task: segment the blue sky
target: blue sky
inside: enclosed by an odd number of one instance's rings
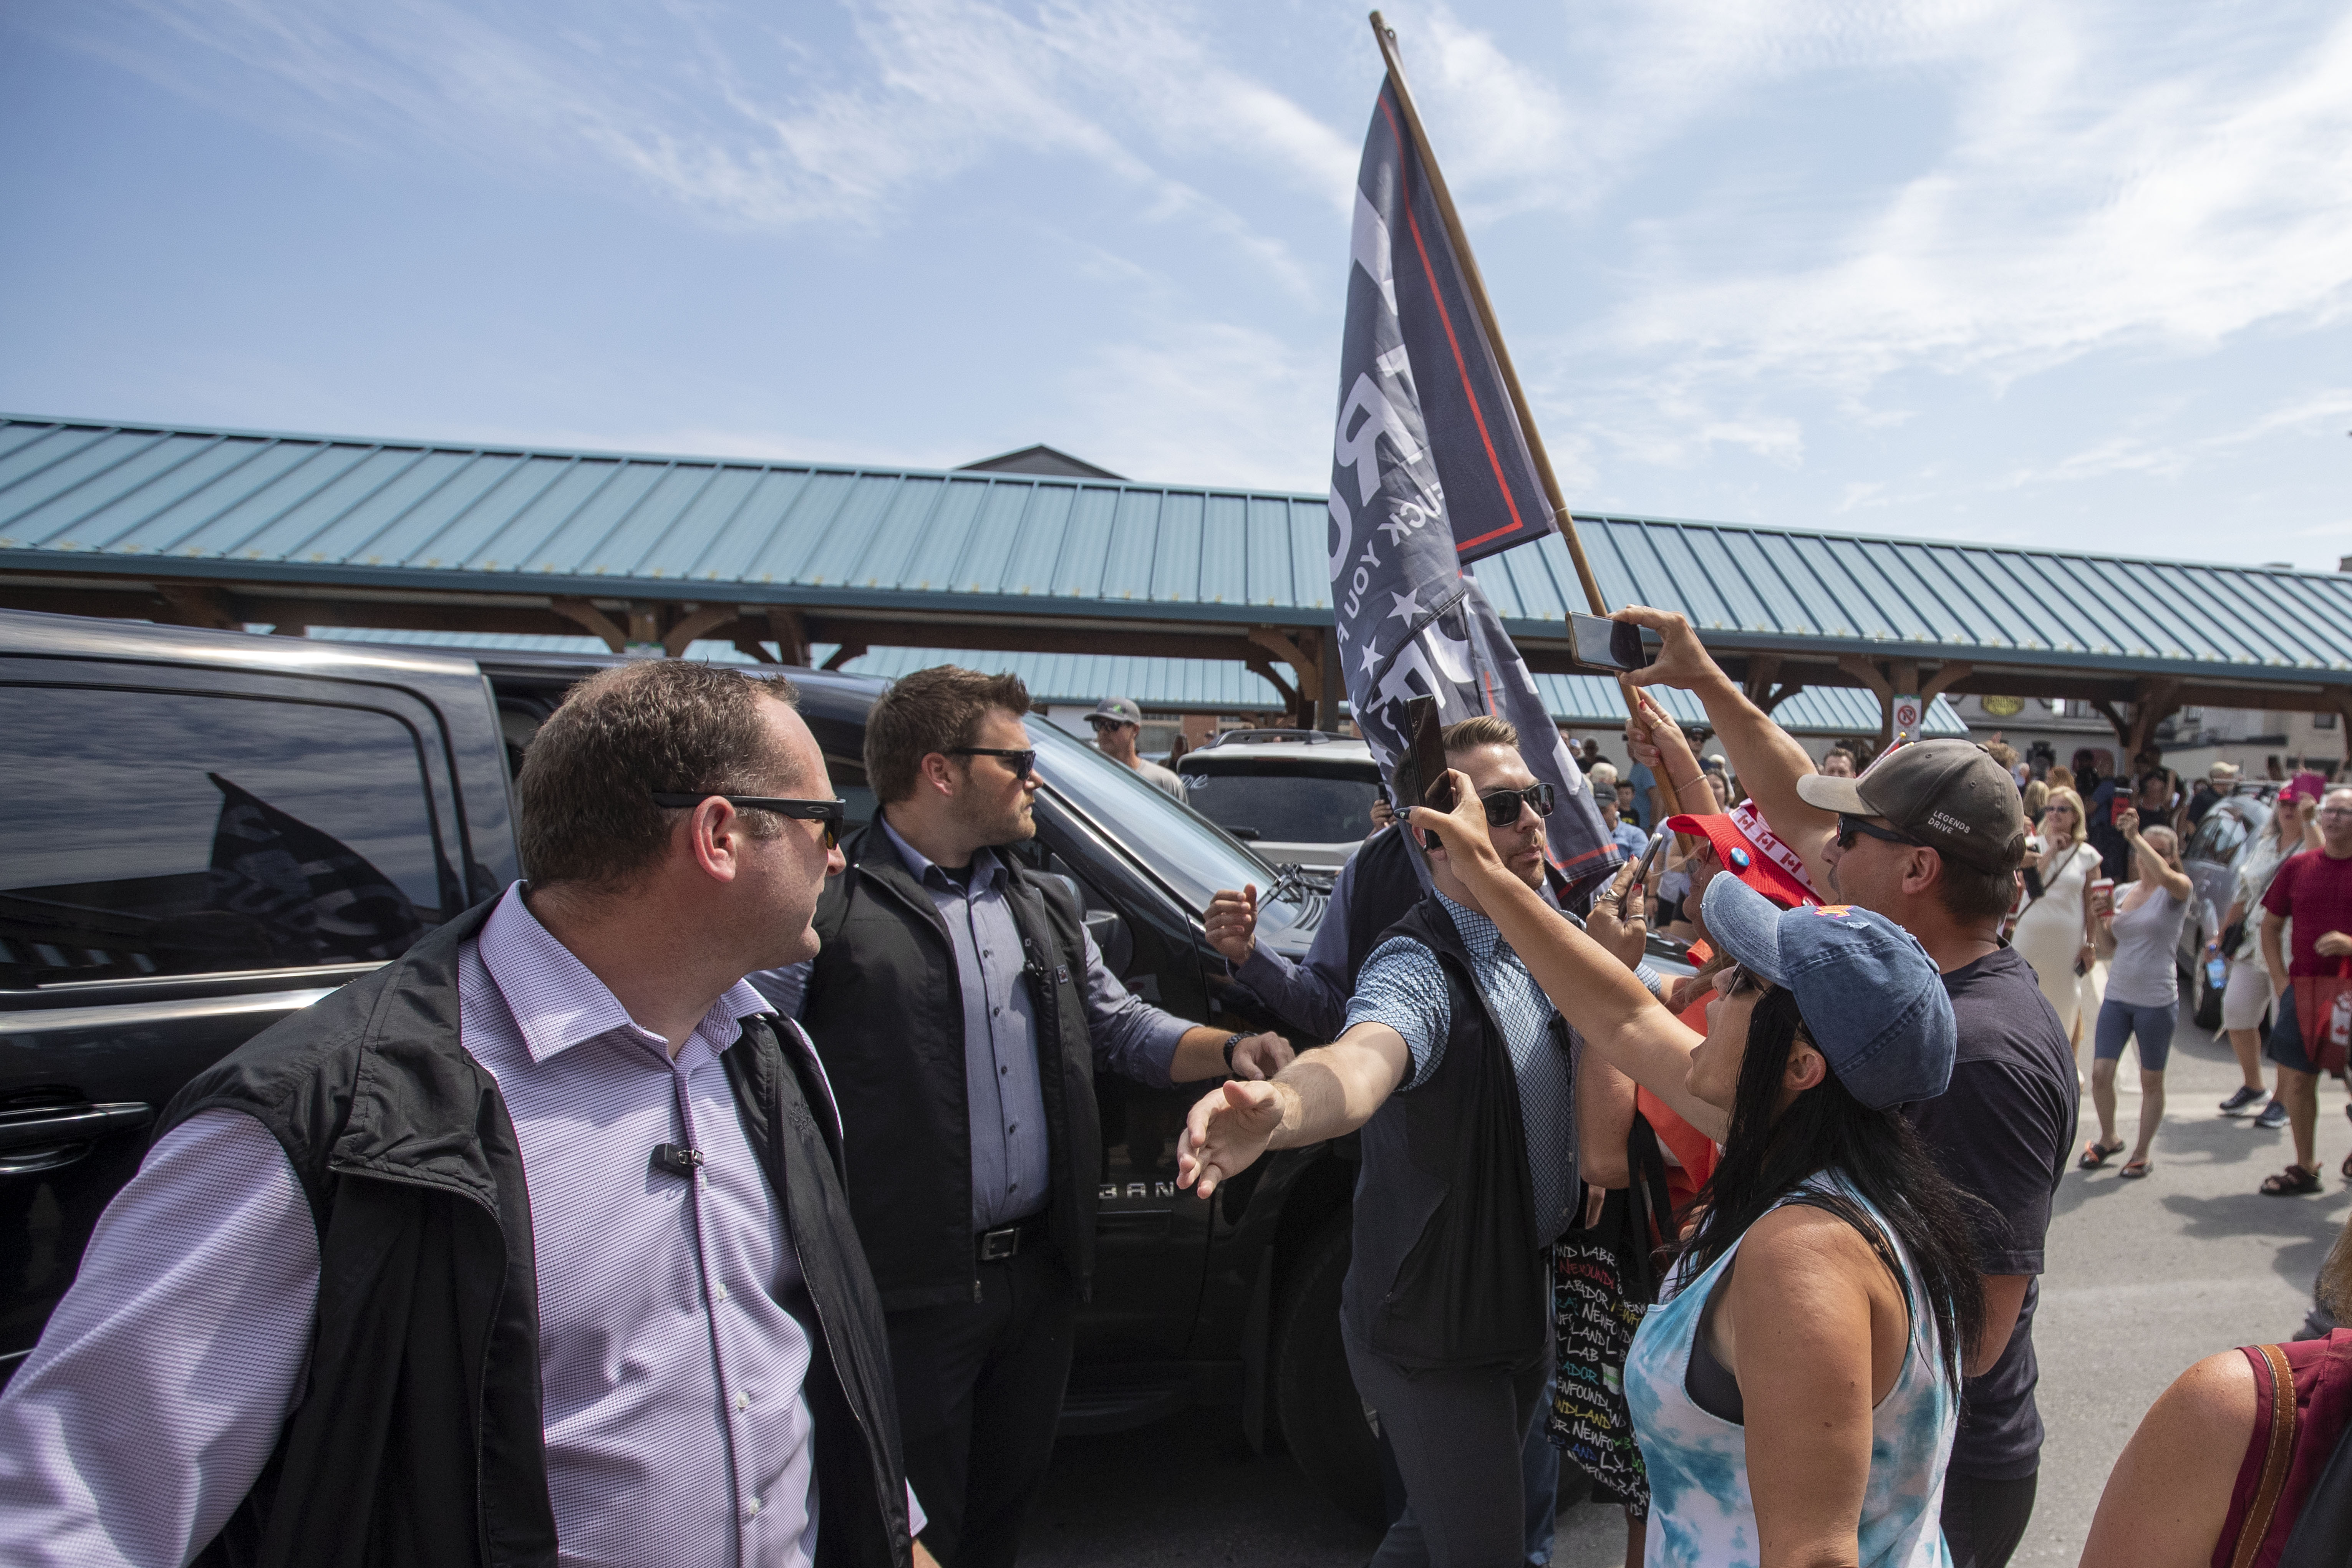
[[[0,409],[346,433],[946,466],[1042,439],[1135,478],[1321,490],[1328,477],[1353,178],[1380,68],[1357,4],[983,0],[572,0],[564,5],[393,0],[14,0],[0,12]],[[2331,568],[2352,543],[2352,5],[2074,0],[1682,0],[1437,6],[1401,0],[1387,11],[1571,503],[1583,509]]]

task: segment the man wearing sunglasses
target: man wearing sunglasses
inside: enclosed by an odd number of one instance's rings
[[[441,922],[394,961],[263,1032],[193,1079],[161,1117],[157,1142],[99,1226],[78,1279],[0,1403],[0,1560],[12,1564],[251,1562],[266,1564],[622,1562],[667,1568],[815,1562],[899,1568],[927,1563],[901,1474],[883,1316],[844,1194],[835,1103],[804,1034],[775,1016],[743,975],[814,953],[813,910],[840,856],[828,840],[836,808],[824,758],[782,681],[667,659],[603,670],[573,689],[534,737],[515,787],[527,882]]]
[[[1581,1217],[1573,1043],[1557,1012],[1433,839],[1426,853],[1431,894],[1399,910],[1372,942],[1336,1040],[1302,1055],[1269,1083],[1230,1083],[1195,1104],[1180,1144],[1179,1182],[1206,1198],[1268,1149],[1297,1147],[1362,1129],[1349,1268],[1342,1286],[1341,1335],[1358,1391],[1380,1414],[1404,1481],[1408,1500],[1375,1561],[1496,1563],[1524,1560],[1530,1481],[1522,1465],[1550,1366],[1548,1248]],[[1525,763],[1512,725],[1485,715],[1446,728],[1446,763],[1469,779],[1508,870],[1533,889],[1546,887],[1544,817],[1554,803]],[[1719,1135],[1723,1118],[1675,1086],[1667,1101]],[[1631,1115],[1630,1095],[1613,1141],[1622,1149]],[[1558,1458],[1538,1438],[1555,1478]]]
[[[1942,1521],[1956,1568],[2000,1568],[2011,1556],[2032,1516],[2042,1430],[2033,1392],[2039,1377],[2031,1332],[2052,1202],[2071,1157],[2080,1097],[2071,1046],[2029,964],[2001,939],[2000,924],[2017,895],[2026,827],[2014,778],[1979,745],[1953,738],[1890,747],[1858,778],[1817,773],[1800,742],[1772,722],[1714,662],[1682,616],[1634,606],[1617,616],[1664,634],[1658,659],[1631,678],[1635,684],[1679,686],[1697,695],[1734,771],[1776,836],[1801,856],[1811,883],[1829,897],[1886,916],[1916,937],[1941,971],[1958,1024],[1957,1061],[1944,1095],[1903,1109],[1945,1174],[1975,1198],[1986,1300],[1986,1331],[1965,1356],[1962,1423],[1947,1475]],[[1646,730],[1628,729],[1636,759],[1658,756]],[[1697,779],[1673,778],[1677,792],[1699,786]]]
[[[887,1313],[908,1477],[930,1521],[923,1539],[959,1568],[1011,1563],[1026,1506],[1045,1474],[1071,1361],[1075,1311],[1090,1281],[1102,1148],[1093,1075],[1107,1069],[1156,1087],[1228,1075],[1262,1079],[1290,1059],[1281,1037],[1204,1028],[1129,994],[1104,964],[1068,888],[1003,851],[1034,837],[1035,754],[1024,722],[1030,698],[1019,678],[941,666],[905,676],[874,705],[866,730],[866,772],[880,812],[843,845],[847,868],[826,889],[814,921],[824,946],[812,964],[759,979],[763,990],[808,1026],[845,1109],[850,1203]]]
[[[1181,777],[1172,771],[1140,756],[1138,749],[1142,716],[1140,707],[1130,698],[1105,698],[1087,721],[1094,731],[1098,750],[1175,799],[1187,799],[1187,790]]]

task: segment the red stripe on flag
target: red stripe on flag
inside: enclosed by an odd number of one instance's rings
[[[1407,173],[1410,149],[1383,91],[1378,101],[1399,145],[1399,180],[1403,191],[1405,215],[1465,394],[1503,499],[1514,521],[1509,527],[1494,531],[1457,546],[1457,554],[1477,544],[1526,526],[1517,510],[1516,502],[1504,474],[1475,390],[1469,379],[1463,353],[1438,287],[1412,205]]]

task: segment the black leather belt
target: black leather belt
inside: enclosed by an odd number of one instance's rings
[[[1047,1233],[1046,1216],[1041,1214],[1007,1226],[978,1233],[974,1236],[976,1258],[980,1263],[1001,1261],[1013,1258],[1025,1246],[1034,1246],[1045,1239]]]

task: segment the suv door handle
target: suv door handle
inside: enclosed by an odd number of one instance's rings
[[[103,1135],[147,1125],[155,1116],[152,1106],[139,1102],[112,1102],[40,1110],[31,1113],[0,1114],[0,1174],[27,1173],[69,1163],[88,1152],[88,1144]]]

